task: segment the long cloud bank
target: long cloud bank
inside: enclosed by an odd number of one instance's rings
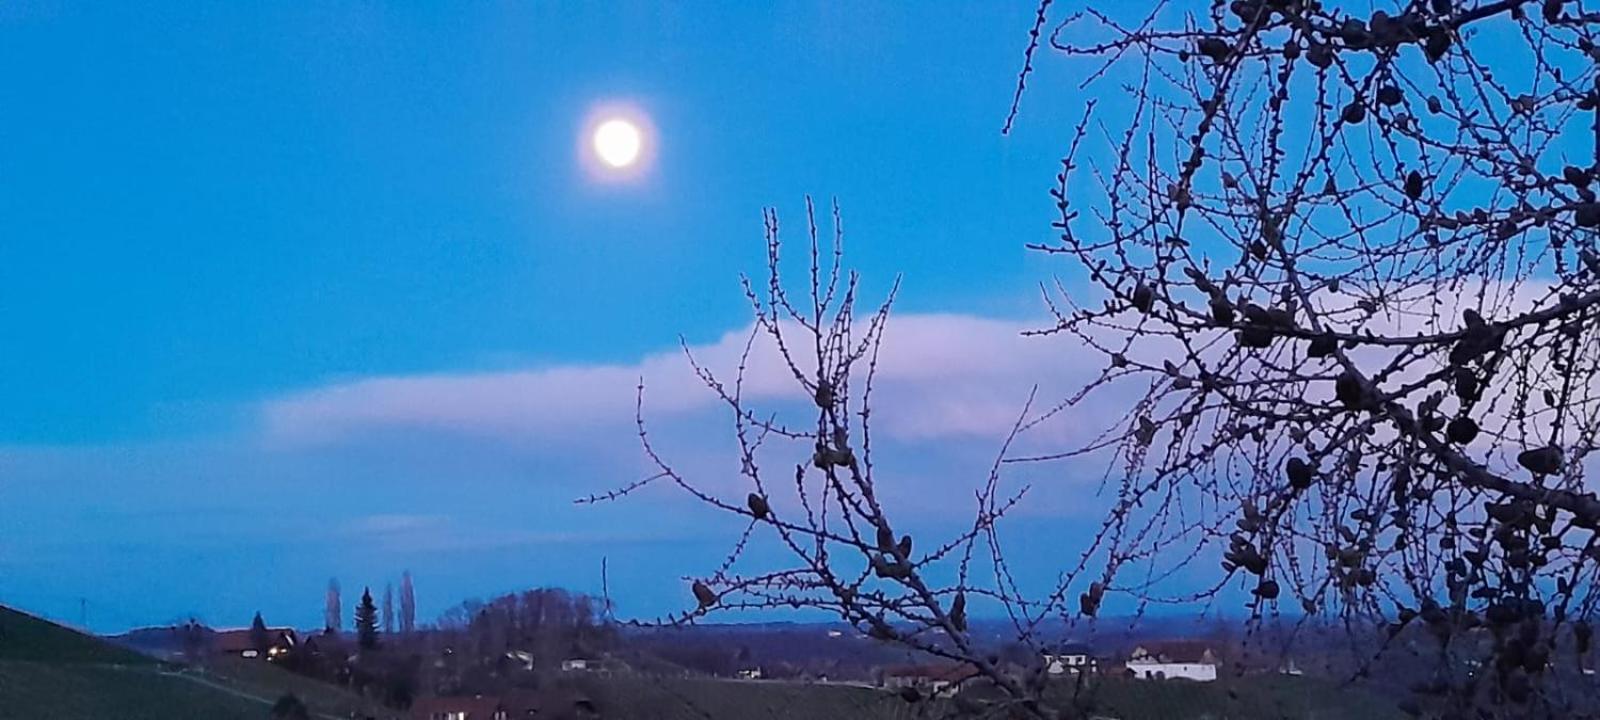
[[[499,372],[374,377],[327,385],[267,401],[261,411],[267,439],[295,446],[334,444],[385,431],[431,431],[503,439],[581,436],[591,431],[632,425],[637,383],[645,381],[647,418],[660,419],[717,409],[721,401],[696,378],[681,348],[653,352],[631,364],[568,365]],[[875,385],[875,429],[894,438],[914,441],[1004,434],[1035,384],[1055,392],[1092,377],[1103,360],[1054,337],[1022,337],[1022,332],[1044,324],[952,314],[907,314],[890,318]],[[770,341],[762,336],[754,346],[743,386],[746,399],[777,403],[804,397]],[[730,379],[751,332],[748,327],[728,332],[716,341],[687,348],[701,364]]]

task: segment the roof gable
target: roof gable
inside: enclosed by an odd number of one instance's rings
[[[241,652],[247,650],[256,649],[251,629],[235,629],[218,631],[211,637],[211,644],[214,649],[224,652]],[[294,630],[290,628],[267,628],[268,646],[292,646],[296,644],[297,638]]]

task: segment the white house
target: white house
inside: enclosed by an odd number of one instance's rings
[[[1060,675],[1068,673],[1092,672],[1094,668],[1094,661],[1091,649],[1086,645],[1074,643],[1068,643],[1057,648],[1052,652],[1043,655],[1046,671],[1052,675]]]
[[[1134,677],[1141,679],[1182,679],[1200,682],[1216,681],[1218,674],[1218,668],[1221,663],[1215,652],[1206,643],[1195,641],[1148,642],[1135,648],[1125,666]]]
[[[590,660],[583,658],[568,658],[561,661],[561,670],[564,672],[575,672],[588,671],[590,668]]]

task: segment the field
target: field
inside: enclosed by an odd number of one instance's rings
[[[739,720],[747,718],[770,718],[774,720],[825,720],[835,718],[874,720],[893,720],[928,717],[892,694],[879,690],[850,686],[731,680],[627,677],[584,679],[579,684],[600,710],[600,717],[634,720]]]
[[[340,718],[348,718],[353,710],[365,714],[381,715],[381,710],[378,706],[340,687],[289,672],[264,662],[239,658],[226,658],[208,663],[205,669],[206,676],[233,689],[254,695],[275,699],[285,693],[293,693],[315,712]]]
[[[53,718],[63,720],[114,718],[122,720],[166,720],[179,717],[224,720],[262,720],[267,714],[268,705],[193,682],[181,676],[165,674],[155,664],[118,667],[84,664],[61,664],[0,660],[0,719]]]
[[[859,718],[867,720],[892,720],[947,717],[951,708],[948,702],[911,704],[886,691],[840,685],[817,685],[701,679],[615,678],[592,678],[581,683],[606,718],[634,720],[688,720],[762,718],[781,720],[823,720],[833,718]],[[1216,683],[1148,682],[1106,678],[1096,684],[1098,704],[1090,715],[1121,720],[1390,720],[1404,717],[1391,703],[1366,693],[1319,680],[1300,677],[1262,676]]]
[[[1331,682],[1312,678],[1266,675],[1209,683],[1194,683],[1183,681],[1138,681],[1126,679],[1105,680],[1099,687],[1100,712],[1107,716],[1130,720],[1248,720],[1286,718],[1313,720],[1387,720],[1405,717],[1392,702],[1357,689],[1341,687]]]

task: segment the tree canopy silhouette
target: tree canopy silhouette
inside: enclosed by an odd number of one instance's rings
[[[363,594],[354,614],[354,621],[359,647],[364,650],[375,649],[378,645],[378,611],[370,592],[370,588],[364,588]]]
[[[268,629],[259,610],[254,616],[249,632],[251,647],[264,658],[270,648],[271,642]]]

